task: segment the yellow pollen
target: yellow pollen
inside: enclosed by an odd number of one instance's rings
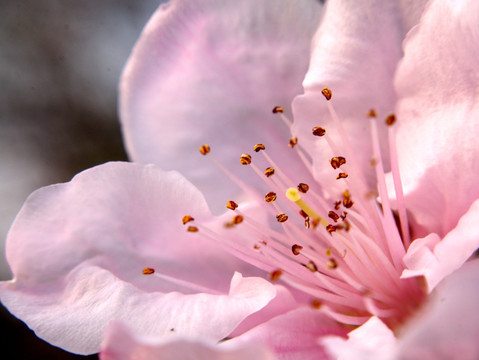
[[[301,196],[297,188],[288,188],[285,194],[288,199],[293,202],[297,204],[300,208],[302,210],[312,219],[313,219],[313,222],[319,223],[323,226],[325,227],[329,225],[329,223],[323,219],[313,210],[301,199]]]

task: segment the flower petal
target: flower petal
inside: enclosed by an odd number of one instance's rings
[[[169,360],[173,359],[178,360],[248,360],[252,359],[263,360],[274,360],[275,358],[266,348],[256,344],[250,344],[234,349],[226,349],[223,347],[216,346],[212,343],[198,339],[191,339],[172,335],[168,340],[156,340],[144,339],[133,333],[121,323],[113,323],[107,329],[100,354],[100,360]]]
[[[321,312],[310,308],[302,307],[281,315],[266,322],[238,337],[229,341],[230,344],[241,344],[256,341],[266,345],[272,349],[280,360],[292,359],[311,360],[329,359],[322,345],[318,344],[319,337],[326,335],[334,335],[345,336],[346,332],[345,328],[334,321]]]
[[[441,280],[458,269],[470,258],[479,247],[479,228],[476,221],[479,217],[479,200],[476,200],[472,205],[465,215],[462,216],[455,228],[451,231],[440,241],[436,234],[432,234],[425,238],[416,240],[412,243],[404,259],[407,269],[403,272],[402,277],[406,278],[420,275],[424,275],[427,281],[429,291],[432,291]]]
[[[428,6],[419,26],[412,31],[405,42],[405,56],[398,70],[396,78],[396,87],[400,99],[397,109],[398,120],[397,145],[402,178],[405,190],[407,207],[415,217],[417,223],[442,237],[453,228],[459,219],[467,210],[475,199],[479,198],[479,183],[475,176],[479,171],[477,139],[479,132],[479,64],[476,60],[479,56],[479,50],[476,45],[479,41],[479,28],[477,18],[479,5],[477,1],[459,0],[461,1],[432,1]]]
[[[199,159],[198,147],[206,143],[210,144],[216,159],[233,172],[240,171],[239,155],[250,150],[257,143],[262,143],[279,157],[288,150],[289,130],[270,111],[277,105],[288,105],[301,90],[300,84],[306,72],[312,36],[320,19],[321,7],[318,1],[308,0],[299,3],[294,0],[277,1],[273,0],[245,0],[240,2],[233,0],[177,0],[159,8],[145,28],[126,66],[120,85],[120,112],[127,148],[132,159],[138,162],[159,164],[162,168],[179,170],[199,187],[209,201],[216,198],[227,199],[238,193],[234,186],[218,186],[218,179],[225,180],[224,175],[210,162]],[[290,164],[293,170],[300,166],[299,162]]]
[[[293,105],[295,123],[294,130],[300,142],[310,154],[313,160],[316,178],[323,184],[337,182],[331,168],[327,165],[330,158],[339,155],[357,159],[357,164],[369,179],[369,185],[375,188],[375,177],[369,164],[372,156],[371,139],[366,113],[372,108],[376,110],[379,118],[385,118],[393,109],[396,99],[393,86],[393,77],[396,65],[402,54],[400,45],[402,40],[403,30],[398,5],[393,1],[371,0],[358,2],[346,1],[328,1],[322,22],[313,40],[313,52],[309,69],[303,84],[304,94],[295,99]],[[316,126],[323,126],[340,151],[344,151],[343,140],[347,138],[350,143],[353,153],[334,153],[325,139],[312,136],[311,129]],[[332,90],[332,98],[330,102],[334,107],[342,124],[343,132],[335,125],[328,110],[327,103],[321,91],[325,86]],[[385,124],[381,121],[380,131],[384,134]],[[387,144],[383,144],[383,154],[387,154]]]
[[[350,332],[347,340],[336,336],[325,337],[321,339],[321,342],[327,349],[335,359],[342,360],[384,360],[391,359],[392,354],[396,341],[394,334],[379,318],[374,316],[365,323],[356,329]]]
[[[165,172],[154,166],[146,166],[124,163],[110,163],[86,171],[76,176],[70,183],[55,185],[41,189],[30,196],[12,227],[7,240],[7,257],[15,277],[12,281],[0,284],[0,297],[4,305],[16,316],[22,319],[41,337],[72,352],[87,353],[98,351],[102,328],[112,319],[122,319],[140,333],[166,334],[172,326],[180,333],[193,334],[198,332],[217,341],[229,334],[244,318],[265,306],[276,294],[275,287],[265,280],[254,278],[243,279],[237,273],[230,282],[235,269],[251,269],[208,241],[185,231],[180,219],[187,211],[195,215],[200,223],[210,218],[204,199],[194,187],[176,172]],[[142,272],[145,267],[155,268],[154,274],[144,276]]]
[[[466,264],[454,274],[444,280],[435,291],[433,301],[425,308],[424,312],[411,321],[403,330],[399,336],[397,360],[414,359],[432,360],[441,359],[452,359],[471,360],[479,358],[479,345],[477,338],[479,331],[479,315],[477,311],[477,305],[479,301],[479,261],[475,260]]]

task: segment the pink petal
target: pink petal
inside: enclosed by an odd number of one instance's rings
[[[397,358],[402,360],[409,359],[435,360],[442,359],[474,360],[479,358],[479,344],[478,340],[479,328],[479,314],[476,307],[479,302],[479,261],[475,260],[466,264],[454,274],[444,280],[435,291],[432,303],[427,306],[422,313],[409,323],[401,332],[399,338]]]
[[[15,277],[12,281],[0,284],[0,297],[4,305],[16,316],[22,319],[41,337],[72,352],[89,353],[98,351],[102,329],[111,319],[122,319],[141,334],[164,335],[173,326],[180,333],[191,334],[200,333],[204,336],[218,340],[229,334],[244,318],[265,306],[276,294],[275,287],[265,280],[254,278],[243,279],[237,273],[230,282],[235,269],[251,269],[208,241],[185,230],[181,220],[186,211],[196,216],[198,222],[211,220],[203,197],[194,187],[176,172],[165,172],[154,166],[143,166],[126,163],[110,163],[86,171],[76,176],[70,183],[55,185],[38,190],[27,201],[12,227],[7,240],[7,257]],[[142,272],[145,267],[155,268],[155,274],[143,276]]]
[[[294,131],[298,136],[300,144],[304,146],[313,159],[315,174],[322,184],[337,183],[334,173],[327,161],[334,156],[346,156],[352,164],[354,156],[357,164],[369,180],[369,186],[375,186],[375,177],[369,164],[372,156],[371,139],[366,114],[372,108],[376,109],[379,119],[385,118],[393,110],[396,99],[393,86],[393,77],[396,65],[402,54],[400,45],[404,33],[401,22],[401,14],[397,5],[391,1],[371,0],[358,2],[345,0],[346,1],[329,1],[320,27],[313,40],[313,52],[309,69],[303,84],[305,94],[297,97],[293,104],[295,120]],[[316,126],[322,126],[340,149],[344,151],[343,140],[348,137],[354,153],[333,153],[325,139],[312,136],[311,129]],[[327,107],[327,102],[321,91],[325,87],[332,89],[332,98],[330,102],[336,110],[345,132],[340,131],[333,122]],[[384,134],[385,126],[381,120],[380,132]],[[385,143],[383,153],[387,154]]]
[[[321,339],[321,342],[335,359],[344,360],[384,360],[391,359],[391,355],[394,350],[396,340],[393,332],[378,318],[374,316],[365,323],[349,333],[347,340],[336,336],[325,337]]]
[[[455,228],[451,231],[440,241],[436,234],[432,234],[425,238],[416,240],[412,243],[404,259],[407,269],[403,271],[402,278],[424,275],[428,284],[429,291],[432,291],[441,280],[458,269],[470,258],[479,247],[479,228],[477,223],[479,216],[479,200],[476,200],[467,212],[461,218]]]
[[[478,96],[479,68],[479,50],[476,45],[479,41],[479,31],[477,17],[479,10],[479,2],[462,0],[458,1],[431,1],[419,26],[412,31],[405,42],[405,57],[398,70],[396,80],[396,86],[400,99],[397,109],[398,121],[397,145],[407,205],[420,225],[441,236],[449,232],[474,201],[479,198],[479,183],[475,175],[479,172],[477,137],[479,133],[479,100]]]
[[[145,163],[155,163],[166,169],[179,170],[205,193],[208,200],[220,198],[222,203],[238,192],[225,177],[210,161],[201,158],[197,148],[205,143],[210,144],[215,157],[234,173],[240,171],[239,156],[244,152],[250,152],[256,143],[262,143],[280,158],[288,150],[289,133],[278,117],[271,113],[275,105],[287,106],[301,90],[300,85],[307,68],[311,39],[320,17],[321,7],[317,0],[302,1],[300,7],[296,0],[245,0],[240,2],[233,0],[197,0],[193,1],[177,0],[159,8],[145,28],[126,66],[120,85],[120,112],[128,151],[133,160]],[[293,173],[301,164],[289,163]]]
[[[249,360],[253,359],[262,360],[273,360],[276,358],[265,348],[256,344],[250,344],[234,349],[228,349],[200,339],[192,339],[178,336],[173,332],[169,338],[160,341],[141,338],[119,323],[113,323],[107,329],[100,356],[100,360],[169,360],[173,359],[178,360]]]
[[[333,335],[346,336],[346,329],[319,311],[309,308],[304,307],[289,312],[273,319],[263,324],[236,338],[229,341],[229,343],[236,344],[242,344],[255,341],[265,344],[269,347],[274,350],[279,360],[293,359],[312,360],[330,359],[326,353],[322,345],[317,344],[319,337],[326,335]]]

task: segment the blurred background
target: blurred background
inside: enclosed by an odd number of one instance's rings
[[[117,115],[117,85],[121,70],[136,40],[149,17],[163,0],[0,0],[0,229],[1,248],[0,265],[0,279],[9,280],[11,276],[4,254],[5,239],[9,227],[25,199],[33,190],[49,184],[68,181],[75,174],[89,167],[112,160],[126,160]],[[69,354],[51,346],[35,337],[23,323],[14,318],[2,306],[0,315],[1,325],[0,347],[2,359],[96,359],[96,356],[82,357]]]

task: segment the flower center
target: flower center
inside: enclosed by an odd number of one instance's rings
[[[378,189],[369,190],[363,173],[356,160],[354,150],[346,135],[342,136],[340,143],[333,141],[324,127],[318,125],[312,129],[312,135],[328,143],[332,155],[329,164],[336,171],[335,180],[344,183],[346,190],[335,194],[324,190],[318,184],[294,183],[268,153],[265,144],[256,144],[252,150],[259,154],[258,163],[265,163],[266,169],[262,172],[250,154],[242,154],[239,159],[241,164],[249,167],[270,188],[266,194],[262,194],[231,173],[209,155],[212,161],[261,206],[259,215],[256,207],[245,205],[245,210],[231,199],[225,206],[236,214],[224,225],[230,230],[225,234],[216,232],[204,225],[190,224],[194,219],[188,215],[182,218],[189,232],[196,232],[220,245],[239,258],[267,272],[272,282],[281,280],[310,297],[312,305],[340,322],[351,325],[361,325],[372,315],[376,315],[393,329],[420,306],[425,293],[417,279],[400,279],[404,267],[402,259],[410,242],[407,215],[398,168],[394,137],[394,115],[387,117],[391,170],[395,191],[400,230],[396,226],[395,214],[389,201],[384,168],[380,149],[376,113],[373,109],[368,114],[373,154],[371,165],[375,170]],[[291,137],[288,144],[293,150],[291,155],[299,158],[312,173],[313,164],[295,136]],[[332,92],[326,87],[323,92],[334,125],[341,134],[345,134],[340,121],[331,103]],[[292,123],[285,115],[282,107],[278,106],[273,109],[290,129]],[[201,155],[208,155],[211,150],[208,144],[199,148]]]

